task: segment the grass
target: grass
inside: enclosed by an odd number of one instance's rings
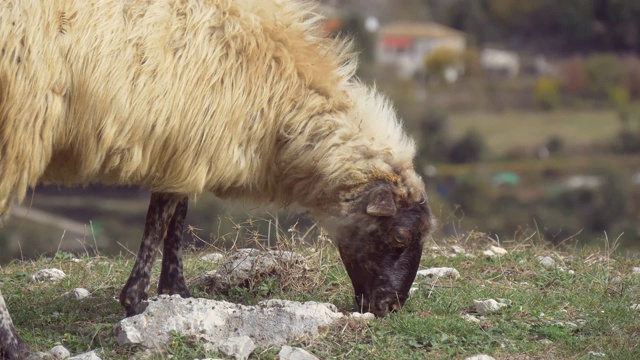
[[[538,146],[545,144],[549,137],[558,136],[564,140],[567,147],[582,147],[605,141],[612,141],[620,129],[620,123],[615,110],[559,110],[550,112],[536,111],[522,111],[509,110],[502,112],[489,113],[485,112],[470,112],[452,113],[450,117],[450,126],[452,135],[457,138],[463,135],[470,129],[476,129],[484,138],[490,150],[496,153],[502,153],[514,149],[534,149]]]
[[[640,264],[637,258],[619,257],[608,246],[604,250],[573,248],[561,252],[528,242],[506,244],[510,254],[492,259],[480,254],[492,242],[484,236],[473,235],[427,243],[421,268],[442,266],[455,267],[462,275],[459,280],[439,279],[419,279],[417,292],[410,298],[402,312],[365,324],[344,319],[327,330],[325,337],[292,344],[306,349],[323,359],[459,359],[479,353],[490,354],[498,359],[591,359],[589,352],[604,353],[608,359],[635,359],[640,357],[640,311],[630,309],[630,305],[640,302],[640,275],[633,275],[631,269]],[[58,253],[54,257],[25,262],[16,261],[2,268],[0,279],[3,283],[2,290],[20,334],[33,350],[45,351],[57,344],[65,345],[73,354],[98,349],[103,359],[127,359],[142,354],[142,349],[117,346],[114,338],[115,326],[125,313],[116,300],[134,262],[131,256],[74,258],[70,253]],[[207,294],[199,289],[194,289],[194,296],[229,300],[249,304],[268,298],[282,298],[302,301],[313,300],[333,303],[342,311],[353,311],[351,285],[334,247],[324,241],[314,244],[315,251],[307,247],[297,249],[308,256],[310,265],[309,278],[301,283],[284,285],[271,279],[256,283],[252,289],[236,289],[226,296]],[[189,359],[220,356],[205,352],[203,345],[195,342],[175,332],[165,355],[153,355],[147,358],[160,359],[171,353],[175,359]],[[185,273],[189,284],[206,271],[215,269],[216,265],[199,260],[203,252],[188,252],[185,257]],[[496,313],[481,317],[474,311],[473,300],[481,298],[503,298],[511,300],[512,304]],[[29,276],[40,268],[61,268],[68,276],[58,283],[29,283]],[[276,359],[279,348],[256,349],[250,359]],[[72,299],[69,295],[75,287],[84,287],[92,293],[91,297],[80,301]],[[451,244],[460,244],[476,257],[452,256]],[[537,256],[552,256],[561,267],[543,268]],[[474,323],[462,318],[468,314],[480,321]],[[153,272],[156,280],[160,269],[157,263]]]

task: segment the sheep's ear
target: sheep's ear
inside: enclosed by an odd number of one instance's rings
[[[391,191],[387,188],[380,188],[373,191],[371,195],[370,200],[367,206],[367,214],[374,216],[394,216],[396,213],[396,208]]]

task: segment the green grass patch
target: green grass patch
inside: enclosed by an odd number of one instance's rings
[[[489,354],[498,359],[590,359],[589,352],[604,353],[608,359],[640,359],[640,310],[630,310],[631,304],[640,303],[640,275],[632,275],[632,267],[640,265],[638,259],[614,256],[609,252],[581,249],[558,252],[539,246],[515,244],[507,255],[497,258],[482,256],[483,246],[463,244],[473,257],[451,255],[450,245],[457,240],[453,239],[434,248],[426,247],[422,268],[441,266],[455,267],[462,276],[458,279],[418,279],[416,291],[401,312],[365,324],[347,318],[326,329],[326,337],[290,344],[303,347],[323,359],[460,359],[479,353]],[[114,339],[116,323],[125,315],[116,298],[133,264],[132,257],[85,257],[77,261],[65,253],[28,262],[14,262],[1,269],[2,290],[20,334],[33,350],[45,351],[57,344],[65,345],[73,354],[96,349],[104,359],[128,359],[143,352],[139,347],[119,347]],[[326,244],[313,252],[306,248],[299,250],[310,257],[312,286],[282,286],[270,278],[258,283],[251,289],[233,289],[228,296],[210,295],[198,289],[194,290],[194,296],[221,299],[251,304],[271,297],[302,301],[310,300],[335,303],[342,312],[354,311],[351,285],[334,248]],[[178,360],[221,356],[204,350],[204,345],[175,332],[164,354],[150,355],[151,359],[160,359],[169,354]],[[206,271],[214,270],[216,265],[199,260],[202,253],[187,252],[185,262],[186,281],[191,282]],[[39,269],[54,267],[64,270],[68,277],[57,283],[30,283],[29,276]],[[486,298],[508,299],[512,305],[482,317],[475,310],[473,300]],[[276,359],[279,348],[255,350],[250,359]],[[80,302],[69,295],[75,287],[84,287],[93,294]],[[558,267],[546,268],[539,263],[538,256],[552,256]],[[153,272],[156,280],[160,270],[157,263]]]

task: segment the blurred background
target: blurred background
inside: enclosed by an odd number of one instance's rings
[[[636,253],[640,250],[640,26],[640,0],[329,0],[320,2],[319,11],[325,16],[324,29],[331,36],[352,36],[361,61],[358,77],[390,96],[407,128],[418,143],[417,169],[426,181],[432,206],[441,224],[436,239],[476,231],[500,240],[523,240],[533,237],[555,244],[567,243],[585,245],[616,241],[621,252]],[[0,232],[0,262],[52,253],[59,249],[73,252],[111,254],[136,252],[142,233],[149,194],[138,189],[92,186],[81,190],[39,186],[20,206],[14,207]],[[281,211],[258,212],[247,205],[227,206],[208,194],[191,203],[185,236],[196,246],[214,241],[230,242],[251,240],[270,245],[278,232],[303,233],[313,224],[307,219]]]

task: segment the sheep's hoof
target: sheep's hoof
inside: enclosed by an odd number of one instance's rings
[[[138,315],[144,312],[148,305],[148,301],[142,301],[132,305],[124,305],[126,312],[126,317],[131,317],[137,315]]]

